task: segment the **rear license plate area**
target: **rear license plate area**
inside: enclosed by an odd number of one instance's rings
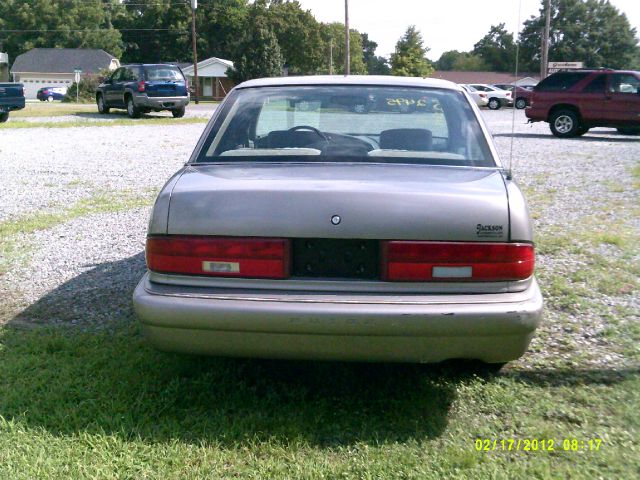
[[[359,279],[380,279],[380,244],[378,240],[342,239],[292,239],[292,277],[320,278]]]

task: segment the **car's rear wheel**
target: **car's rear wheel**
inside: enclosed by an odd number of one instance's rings
[[[554,136],[561,138],[570,138],[576,136],[580,127],[578,115],[573,110],[559,110],[552,113],[549,122],[551,131]]]
[[[617,130],[620,134],[625,135],[640,135],[640,127],[620,127],[622,128],[617,128]]]
[[[132,97],[129,96],[127,99],[127,113],[130,118],[139,118],[141,114],[140,110],[136,107]]]
[[[522,109],[526,108],[527,104],[526,100],[523,98],[518,98],[515,103],[515,107],[518,109]]]
[[[174,118],[182,118],[185,114],[185,107],[181,107],[172,110],[172,114]]]
[[[97,98],[97,102],[98,112],[101,114],[108,114],[110,110],[105,104],[104,99],[102,95],[98,95]]]
[[[488,103],[488,108],[492,110],[497,110],[501,108],[501,103],[499,99],[497,98],[491,98]]]
[[[52,102],[54,100],[52,96],[48,96],[47,98],[47,102]]]
[[[7,112],[3,113],[0,113],[0,123],[3,123],[8,121],[9,117],[9,113]]]

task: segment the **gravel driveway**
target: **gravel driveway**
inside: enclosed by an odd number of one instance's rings
[[[134,207],[141,204],[150,205],[153,194],[187,159],[204,128],[204,124],[158,126],[8,129],[0,130],[0,167],[4,181],[0,196],[0,222],[18,222],[27,217],[59,215],[48,228],[12,235],[7,269],[0,277],[0,321],[22,324],[63,324],[82,329],[111,328],[132,321],[131,292],[144,271],[143,247],[150,206]],[[528,197],[538,236],[548,239],[589,231],[598,222],[616,225],[636,239],[640,228],[638,210],[638,187],[630,173],[640,158],[640,138],[623,136],[610,129],[594,129],[581,139],[561,140],[552,137],[546,124],[526,125],[523,111],[515,111],[515,135],[511,136],[512,110],[483,111],[505,165],[509,163],[509,154],[513,138],[513,171]],[[545,323],[525,359],[532,365],[553,356],[571,362],[581,361],[603,365],[630,362],[616,342],[603,335],[616,312],[625,312],[624,322],[636,321],[639,304],[633,290],[609,294],[594,292],[590,306],[573,310],[550,305]],[[544,293],[554,294],[547,284],[561,280],[589,261],[590,247],[573,255],[570,250],[542,252],[537,259]],[[106,196],[112,200],[121,195],[132,200],[133,208],[106,205],[81,215],[69,213],[74,205]],[[596,248],[598,254],[609,256],[624,255],[618,245],[605,242]],[[197,115],[212,114],[201,107]]]

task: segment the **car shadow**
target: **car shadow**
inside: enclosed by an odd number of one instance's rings
[[[640,137],[635,138],[615,133],[608,134],[601,134],[606,136],[597,136],[597,134],[589,134],[579,137],[575,137],[568,139],[562,139],[567,140],[590,142],[614,142],[618,143],[633,142],[640,142]],[[498,133],[493,135],[493,137],[505,137],[512,138],[533,139],[560,140],[551,134],[519,133]]]
[[[323,446],[348,446],[358,443],[375,444],[437,438],[444,433],[460,387],[469,382],[493,382],[493,373],[477,362],[455,361],[434,365],[421,365],[232,359],[190,356],[158,352],[147,345],[135,325],[130,296],[145,268],[142,252],[123,260],[95,265],[54,289],[16,316],[0,336],[0,416],[29,428],[42,429],[53,435],[108,434],[128,439],[137,438],[152,442],[181,441],[197,443],[208,442],[230,447],[266,442],[283,446],[299,443]],[[555,370],[523,372],[507,370],[498,376],[528,385],[578,385],[622,381],[629,372]],[[44,323],[57,324],[58,328],[39,326]]]
[[[286,444],[299,440],[318,445],[344,445],[359,442],[375,443],[439,437],[446,427],[451,406],[456,397],[456,386],[473,371],[452,363],[434,366],[329,362],[257,360],[202,357],[158,352],[148,346],[138,331],[131,302],[132,292],[145,269],[143,253],[122,260],[95,265],[46,294],[12,319],[0,338],[0,414],[5,419],[19,419],[34,428],[43,428],[54,435],[70,435],[82,432],[135,436],[154,441],[176,439],[215,441],[226,445],[263,440]],[[27,377],[3,369],[15,362],[17,357]]]
[[[107,114],[101,114],[97,112],[76,112],[72,114],[72,116],[85,119],[97,120],[122,119],[129,119],[126,110],[112,110]],[[142,113],[139,118],[152,119],[173,118],[170,112],[152,112],[148,113]]]

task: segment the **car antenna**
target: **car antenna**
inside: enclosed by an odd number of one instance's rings
[[[522,1],[523,0],[519,0],[517,29],[516,42],[515,77],[515,84],[513,90],[513,102],[512,115],[511,138],[510,143],[509,166],[507,173],[507,179],[511,180],[513,177],[512,167],[513,159],[513,153],[515,129],[516,102],[517,98],[519,57],[520,39],[521,8]]]

